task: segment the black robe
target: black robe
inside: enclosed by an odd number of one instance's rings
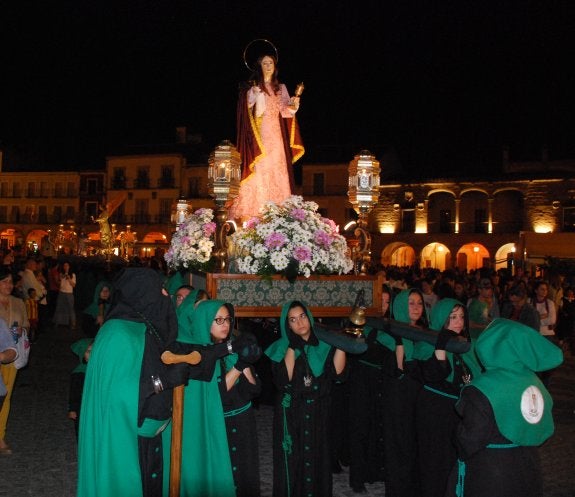
[[[273,497],[290,497],[311,496],[332,497],[332,487],[330,432],[331,398],[332,382],[339,378],[343,379],[345,371],[338,376],[333,365],[334,348],[327,356],[323,373],[318,377],[313,376],[311,387],[304,387],[304,377],[306,373],[306,366],[303,354],[298,357],[295,362],[292,380],[289,381],[284,360],[272,363],[272,372],[275,384],[278,390],[274,407],[273,444]],[[284,418],[288,433],[284,434]]]
[[[236,493],[236,497],[260,497],[260,483],[258,438],[255,417],[251,400],[259,395],[261,391],[261,380],[257,377],[253,368],[251,369],[257,384],[251,384],[242,373],[234,387],[228,392],[225,381],[225,373],[219,380],[220,392],[226,425],[226,429]],[[222,372],[225,368],[222,360]]]
[[[376,481],[384,481],[385,439],[385,430],[384,426],[385,412],[389,407],[388,401],[389,385],[397,369],[397,363],[395,353],[375,340],[376,330],[372,330],[367,339],[368,349],[364,354],[350,357],[350,369],[348,383],[350,395],[349,409],[350,450],[349,481],[351,487],[359,487],[365,483],[372,483]]]
[[[456,408],[462,419],[457,428],[457,436],[456,440],[459,457],[465,464],[465,476],[463,480],[465,497],[542,497],[542,478],[537,447],[529,447],[521,446],[505,448],[511,442],[499,432],[491,405],[486,397],[473,386],[464,388]],[[446,496],[451,497],[456,495],[456,486],[458,482],[458,464],[456,464],[450,474]],[[486,448],[490,444],[494,444],[501,448]]]
[[[433,355],[425,361],[419,361],[421,376],[425,386],[419,393],[416,405],[416,428],[418,448],[419,471],[421,487],[421,497],[444,497],[447,481],[452,468],[457,459],[457,455],[454,438],[455,431],[459,418],[455,410],[455,405],[458,399],[462,386],[462,376],[465,372],[459,364],[461,359],[457,357],[453,383],[447,380],[452,370],[449,361],[440,361]]]

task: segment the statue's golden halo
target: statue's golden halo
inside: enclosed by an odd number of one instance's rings
[[[267,55],[274,55],[277,64],[279,57],[278,50],[272,42],[266,39],[254,39],[247,44],[243,52],[243,57],[244,63],[249,70],[256,73],[256,62],[259,57]]]

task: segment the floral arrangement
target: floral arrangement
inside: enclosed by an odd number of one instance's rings
[[[182,269],[209,270],[212,265],[212,251],[214,244],[214,234],[216,230],[216,224],[213,220],[213,211],[210,209],[202,208],[197,210],[186,218],[184,222],[179,226],[178,230],[173,236],[169,248],[164,257],[171,269]]]
[[[269,201],[263,206],[260,216],[250,219],[242,230],[238,231],[231,236],[235,246],[237,270],[242,273],[270,276],[278,273],[283,274],[292,282],[299,274],[308,277],[312,274],[345,274],[352,270],[354,264],[348,255],[348,248],[345,238],[338,233],[338,228],[331,219],[324,218],[317,212],[318,206],[315,202],[305,201],[299,196],[292,196],[279,205]]]

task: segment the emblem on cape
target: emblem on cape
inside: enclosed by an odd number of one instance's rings
[[[310,375],[305,375],[304,378],[304,386],[307,387],[311,387],[312,383],[312,376]]]
[[[521,412],[524,419],[531,424],[535,424],[540,421],[544,413],[544,401],[543,396],[538,386],[532,385],[525,389],[521,397]]]

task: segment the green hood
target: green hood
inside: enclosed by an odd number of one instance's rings
[[[450,314],[455,306],[460,306],[464,309],[465,317],[465,328],[462,332],[462,336],[467,336],[468,325],[467,312],[466,306],[456,299],[446,298],[437,302],[433,307],[431,311],[430,322],[430,329],[437,331],[441,331],[448,319]]]
[[[213,320],[222,305],[228,305],[228,309],[233,319],[233,308],[228,304],[220,300],[208,300],[202,301],[196,306],[195,301],[198,290],[194,290],[187,296],[177,310],[179,332],[178,335],[178,341],[201,345],[207,345],[212,344],[210,331]]]
[[[548,391],[534,372],[547,370],[558,366],[563,360],[562,351],[533,329],[520,323],[502,318],[493,321],[478,338],[475,347],[478,356],[487,371],[474,379],[471,384],[485,395],[491,404],[499,431],[507,438],[518,445],[531,446],[540,445],[553,434],[554,426],[552,415],[553,401]]]
[[[94,318],[98,317],[99,308],[100,292],[104,287],[108,287],[110,291],[110,295],[108,299],[108,303],[104,304],[106,308],[104,312],[105,317],[105,312],[111,301],[112,297],[112,286],[109,282],[105,281],[100,281],[95,288],[92,301],[88,307],[84,311],[84,313],[88,314]]]
[[[409,289],[403,290],[393,299],[392,307],[393,319],[405,323],[410,323],[408,304],[409,297],[412,293],[416,293],[420,294],[423,301],[423,296],[420,290],[415,288],[411,288]],[[425,322],[425,326],[427,326],[428,320],[427,312],[424,304],[422,318]]]
[[[477,340],[475,348],[478,357],[486,370],[495,369],[503,369],[520,372],[529,371],[539,372],[555,368],[563,362],[563,356],[561,350],[533,329],[518,322],[502,318],[497,318],[484,330]]]
[[[164,286],[170,296],[174,295],[178,288],[186,284],[182,274],[179,270],[166,279]]]
[[[284,358],[289,346],[287,317],[290,307],[295,301],[289,301],[283,305],[280,320],[281,337],[273,343],[266,349],[265,354],[274,362],[281,362]],[[318,339],[318,345],[305,345],[304,348],[310,368],[315,376],[319,376],[323,373],[324,365],[331,348],[328,344]],[[313,334],[314,321],[313,316],[307,307],[299,301],[308,317]],[[301,353],[300,350],[295,350],[296,360]]]
[[[79,357],[79,364],[73,371],[73,373],[85,373],[87,365],[84,361],[84,355],[90,345],[94,340],[91,338],[84,338],[75,342],[71,345],[71,349],[75,355]]]
[[[410,324],[408,302],[409,296],[413,293],[419,293],[423,299],[421,291],[415,288],[409,288],[411,289],[402,290],[394,299],[392,305],[392,311],[393,319],[400,322]],[[413,359],[414,345],[412,341],[405,338],[402,339],[403,343],[405,356],[405,360],[409,361]],[[424,322],[424,326],[427,326],[428,321],[427,312],[424,304],[423,309],[422,319]]]

